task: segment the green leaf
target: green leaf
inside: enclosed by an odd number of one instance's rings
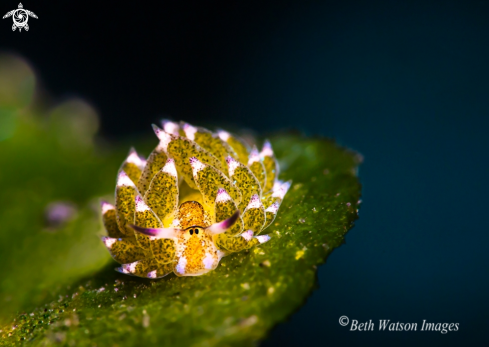
[[[286,318],[302,305],[315,286],[317,266],[323,263],[332,250],[342,244],[346,233],[353,225],[359,206],[360,186],[356,173],[361,157],[325,139],[286,134],[276,135],[271,140],[281,168],[280,179],[293,181],[275,220],[267,230],[273,237],[269,242],[223,259],[216,270],[200,277],[177,277],[172,274],[160,280],[151,280],[125,276],[112,270],[118,265],[112,261],[96,236],[103,234],[98,208],[93,206],[99,197],[112,194],[118,166],[124,158],[129,146],[108,150],[93,144],[93,115],[87,105],[76,103],[47,112],[50,118],[28,110],[17,120],[14,136],[0,144],[0,156],[3,160],[0,182],[2,188],[0,245],[1,277],[0,294],[0,345],[16,345],[26,340],[37,346],[60,342],[67,345],[97,345],[124,346],[158,344],[186,346],[209,346],[250,345],[264,338],[273,326]],[[47,226],[42,216],[48,204],[58,200],[72,202],[79,209],[74,218],[57,227]],[[85,133],[67,136],[65,129],[79,129],[73,123],[84,124]],[[145,150],[155,145],[155,141],[142,144]],[[78,112],[82,114],[69,119],[62,116]]]

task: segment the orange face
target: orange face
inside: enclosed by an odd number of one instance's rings
[[[175,254],[174,273],[180,276],[197,276],[203,274],[216,268],[222,256],[214,244],[212,236],[207,233],[205,229],[210,225],[210,220],[201,204],[195,201],[188,201],[180,204],[178,212],[174,221],[174,226],[180,230],[175,241]]]
[[[179,276],[198,276],[215,269],[217,267],[222,256],[220,251],[215,246],[211,235],[208,234],[204,228],[191,226],[190,228],[181,231],[175,244],[176,247],[175,254],[176,261],[174,267],[174,272]]]

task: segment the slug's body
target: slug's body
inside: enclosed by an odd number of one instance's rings
[[[261,153],[255,147],[250,151],[243,142],[224,131],[214,134],[205,129],[164,121],[163,129],[153,126],[160,143],[145,161],[133,149],[119,171],[114,206],[106,202],[102,202],[102,214],[108,237],[101,238],[115,260],[122,264],[116,271],[141,277],[158,278],[173,272],[178,276],[198,276],[213,270],[217,267],[222,257],[268,241],[271,237],[259,234],[271,224],[291,183],[277,181],[278,167],[270,144],[266,142]]]

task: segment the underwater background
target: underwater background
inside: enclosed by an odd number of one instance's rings
[[[30,20],[29,32],[11,32],[11,20],[1,21],[0,50],[17,54],[33,65],[41,84],[56,100],[76,96],[88,101],[97,110],[101,134],[107,142],[153,136],[149,125],[165,116],[198,124],[230,125],[247,128],[260,135],[285,129],[334,138],[340,144],[360,152],[365,159],[360,168],[363,202],[356,225],[346,236],[346,244],[335,250],[318,272],[318,288],[288,321],[277,326],[263,345],[371,345],[386,346],[489,344],[485,330],[489,324],[488,231],[486,224],[488,192],[489,62],[489,1],[319,1],[175,2],[114,4],[86,1],[80,2],[23,3],[40,17]],[[353,332],[337,323],[341,315],[362,321],[385,319],[407,323],[460,323],[460,331],[443,334],[436,332]],[[3,2],[0,9],[5,13],[17,6],[16,2]],[[0,137],[8,138],[5,122]]]

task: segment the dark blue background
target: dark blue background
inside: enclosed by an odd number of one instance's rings
[[[181,1],[136,4],[81,2],[23,3],[39,16],[28,33],[10,32],[11,23],[1,22],[0,48],[20,53],[35,65],[47,89],[57,96],[81,95],[101,111],[102,132],[108,139],[150,132],[149,124],[164,114],[191,122],[228,122],[264,133],[288,127],[335,138],[339,143],[362,153],[366,159],[359,172],[363,187],[363,204],[355,228],[346,236],[346,244],[333,252],[326,265],[319,268],[319,288],[287,323],[278,326],[263,345],[371,345],[380,346],[445,345],[489,345],[486,329],[489,325],[488,300],[489,232],[487,222],[489,141],[486,134],[489,124],[489,1],[370,1],[192,2]],[[337,323],[341,314],[361,321],[387,319],[396,322],[433,322],[458,322],[461,330],[444,335],[438,332],[352,332]],[[3,2],[0,9],[5,13],[14,5]]]

